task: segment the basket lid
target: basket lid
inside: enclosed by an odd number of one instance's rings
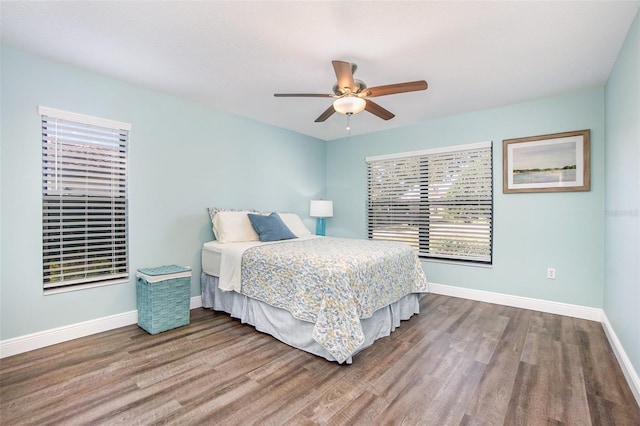
[[[145,275],[152,276],[164,275],[171,274],[190,272],[191,270],[190,268],[177,265],[167,265],[163,266],[150,268],[144,268],[138,269],[138,273],[139,272]]]
[[[137,277],[145,279],[149,283],[155,283],[171,279],[180,278],[186,278],[191,276],[191,268],[174,265],[168,265],[159,267],[138,269],[136,276]]]

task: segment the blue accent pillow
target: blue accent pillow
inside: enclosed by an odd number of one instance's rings
[[[273,212],[268,216],[248,213],[248,217],[261,242],[285,240],[297,238],[284,223],[277,213]]]

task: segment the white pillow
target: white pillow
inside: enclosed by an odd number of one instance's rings
[[[223,243],[227,243],[249,241],[259,241],[259,236],[255,231],[247,215],[250,211],[218,211],[213,218],[213,228],[218,242]]]
[[[218,212],[225,211],[241,212],[250,213],[256,213],[263,214],[265,213],[254,209],[234,209],[214,207],[210,207],[208,210],[212,224],[212,228],[216,241],[218,238],[217,231],[214,223],[214,219]]]
[[[308,236],[312,235],[308,229],[304,224],[298,215],[293,213],[278,213],[278,214],[284,223],[289,229],[293,233],[298,237]]]

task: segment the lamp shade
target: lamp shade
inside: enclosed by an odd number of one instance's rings
[[[334,109],[338,112],[345,115],[358,113],[364,110],[366,105],[366,100],[352,95],[348,95],[339,98],[334,101],[333,104]]]
[[[311,200],[310,205],[310,217],[318,217],[322,218],[327,217],[333,217],[333,202],[329,200]]]

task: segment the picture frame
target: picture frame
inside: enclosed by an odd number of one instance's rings
[[[590,191],[590,129],[503,140],[503,193],[523,193],[585,191]]]

